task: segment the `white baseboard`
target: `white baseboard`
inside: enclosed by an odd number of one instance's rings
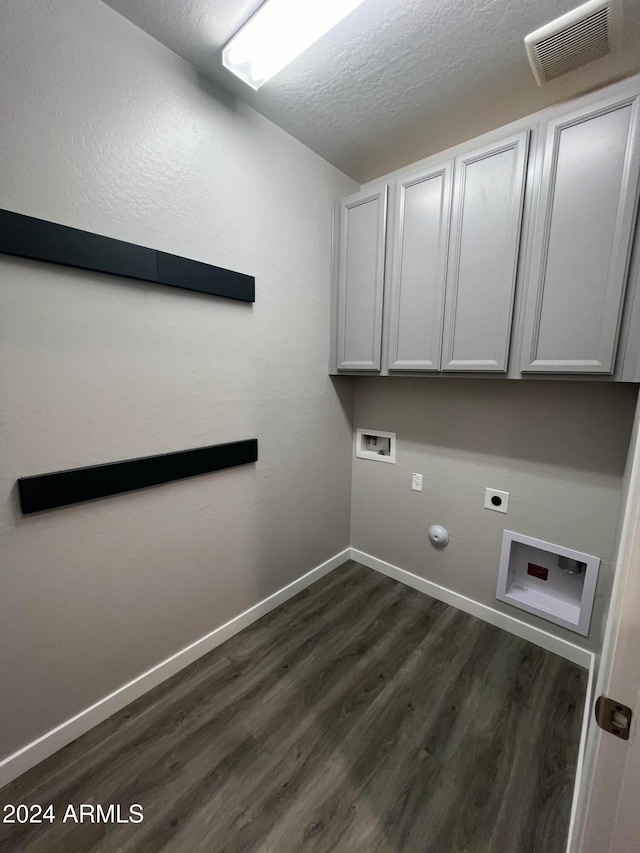
[[[446,603],[531,642],[576,664],[590,670],[594,659],[593,653],[571,642],[555,636],[541,628],[530,625],[522,621],[407,571],[356,549],[350,548],[350,558],[369,568],[373,569],[417,590]]]
[[[115,691],[7,757],[0,761],[0,788],[5,785],[94,727],[194,661],[209,652],[258,619],[283,603],[349,559],[351,549],[346,549],[256,604],[216,629],[140,675]]]

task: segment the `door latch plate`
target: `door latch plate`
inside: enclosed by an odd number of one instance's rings
[[[621,739],[628,740],[631,725],[632,711],[629,707],[605,696],[602,696],[597,699],[595,706],[595,715],[597,723],[602,729],[613,734]]]

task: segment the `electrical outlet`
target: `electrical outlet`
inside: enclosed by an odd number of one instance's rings
[[[508,512],[509,492],[494,489],[486,487],[485,494],[484,508],[506,514]]]
[[[412,490],[418,491],[422,491],[423,487],[423,475],[418,473],[413,473],[412,476],[411,486]]]

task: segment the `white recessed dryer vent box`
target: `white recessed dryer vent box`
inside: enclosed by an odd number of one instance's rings
[[[376,430],[357,429],[355,444],[357,457],[368,459],[375,461],[390,463],[395,463],[396,459],[396,434],[393,432],[388,432]]]
[[[498,600],[505,602],[584,636],[588,634],[600,561],[597,557],[504,529],[496,596]]]

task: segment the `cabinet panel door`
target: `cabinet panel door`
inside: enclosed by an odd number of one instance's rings
[[[638,178],[638,99],[630,99],[584,110],[550,122],[547,126],[540,201],[533,244],[521,371],[561,373],[613,373],[632,234]]]
[[[341,203],[340,220],[338,285],[337,367],[342,370],[379,371],[380,366],[387,189],[386,185],[376,191],[362,192],[348,198]]]
[[[389,332],[389,370],[436,371],[440,369],[447,251],[450,217],[453,162],[449,161],[424,173],[396,182],[394,198],[394,223]]]
[[[529,130],[464,156],[456,158],[452,221],[446,298],[442,369],[448,371],[471,371],[506,372],[507,366],[520,236],[529,136]]]

